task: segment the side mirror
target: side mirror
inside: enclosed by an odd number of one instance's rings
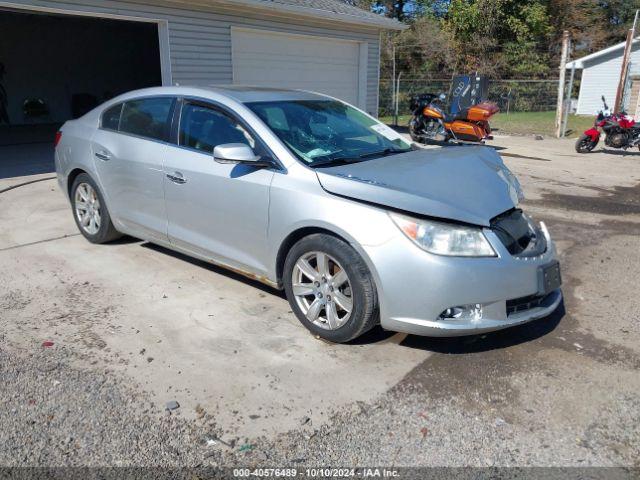
[[[244,164],[256,166],[270,166],[271,162],[263,160],[262,157],[256,155],[248,145],[241,143],[231,143],[227,144],[222,144],[215,147],[213,153],[214,160],[219,163],[226,164]]]

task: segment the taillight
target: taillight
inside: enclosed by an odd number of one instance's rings
[[[61,131],[57,131],[55,135],[54,142],[54,149],[58,145],[62,137],[62,133]]]

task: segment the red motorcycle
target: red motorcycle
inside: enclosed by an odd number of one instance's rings
[[[640,123],[636,123],[632,117],[627,116],[624,112],[612,114],[603,95],[602,99],[604,107],[598,114],[594,123],[594,127],[585,131],[575,144],[575,148],[578,153],[587,153],[592,151],[598,143],[602,132],[605,132],[605,145],[614,148],[621,148],[625,150],[632,147],[637,146],[640,148]]]

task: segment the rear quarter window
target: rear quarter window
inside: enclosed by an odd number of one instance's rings
[[[120,118],[123,104],[119,104],[109,108],[102,114],[102,118],[101,123],[102,128],[117,131],[119,127]]]
[[[129,101],[124,103],[119,128],[120,132],[128,133],[151,139],[167,141],[169,134],[169,119],[172,109],[174,99],[170,97],[162,97],[158,98],[149,98]]]

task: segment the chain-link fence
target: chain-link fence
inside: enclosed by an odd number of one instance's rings
[[[558,80],[543,80],[502,79],[489,81],[488,99],[497,103],[503,113],[530,111],[546,111],[555,110],[557,96]],[[449,93],[451,79],[407,79],[399,78],[398,115],[407,115],[411,113],[409,107],[410,101],[413,96],[423,93]],[[380,79],[379,116],[383,117],[392,116],[395,110],[392,81],[391,79]]]

